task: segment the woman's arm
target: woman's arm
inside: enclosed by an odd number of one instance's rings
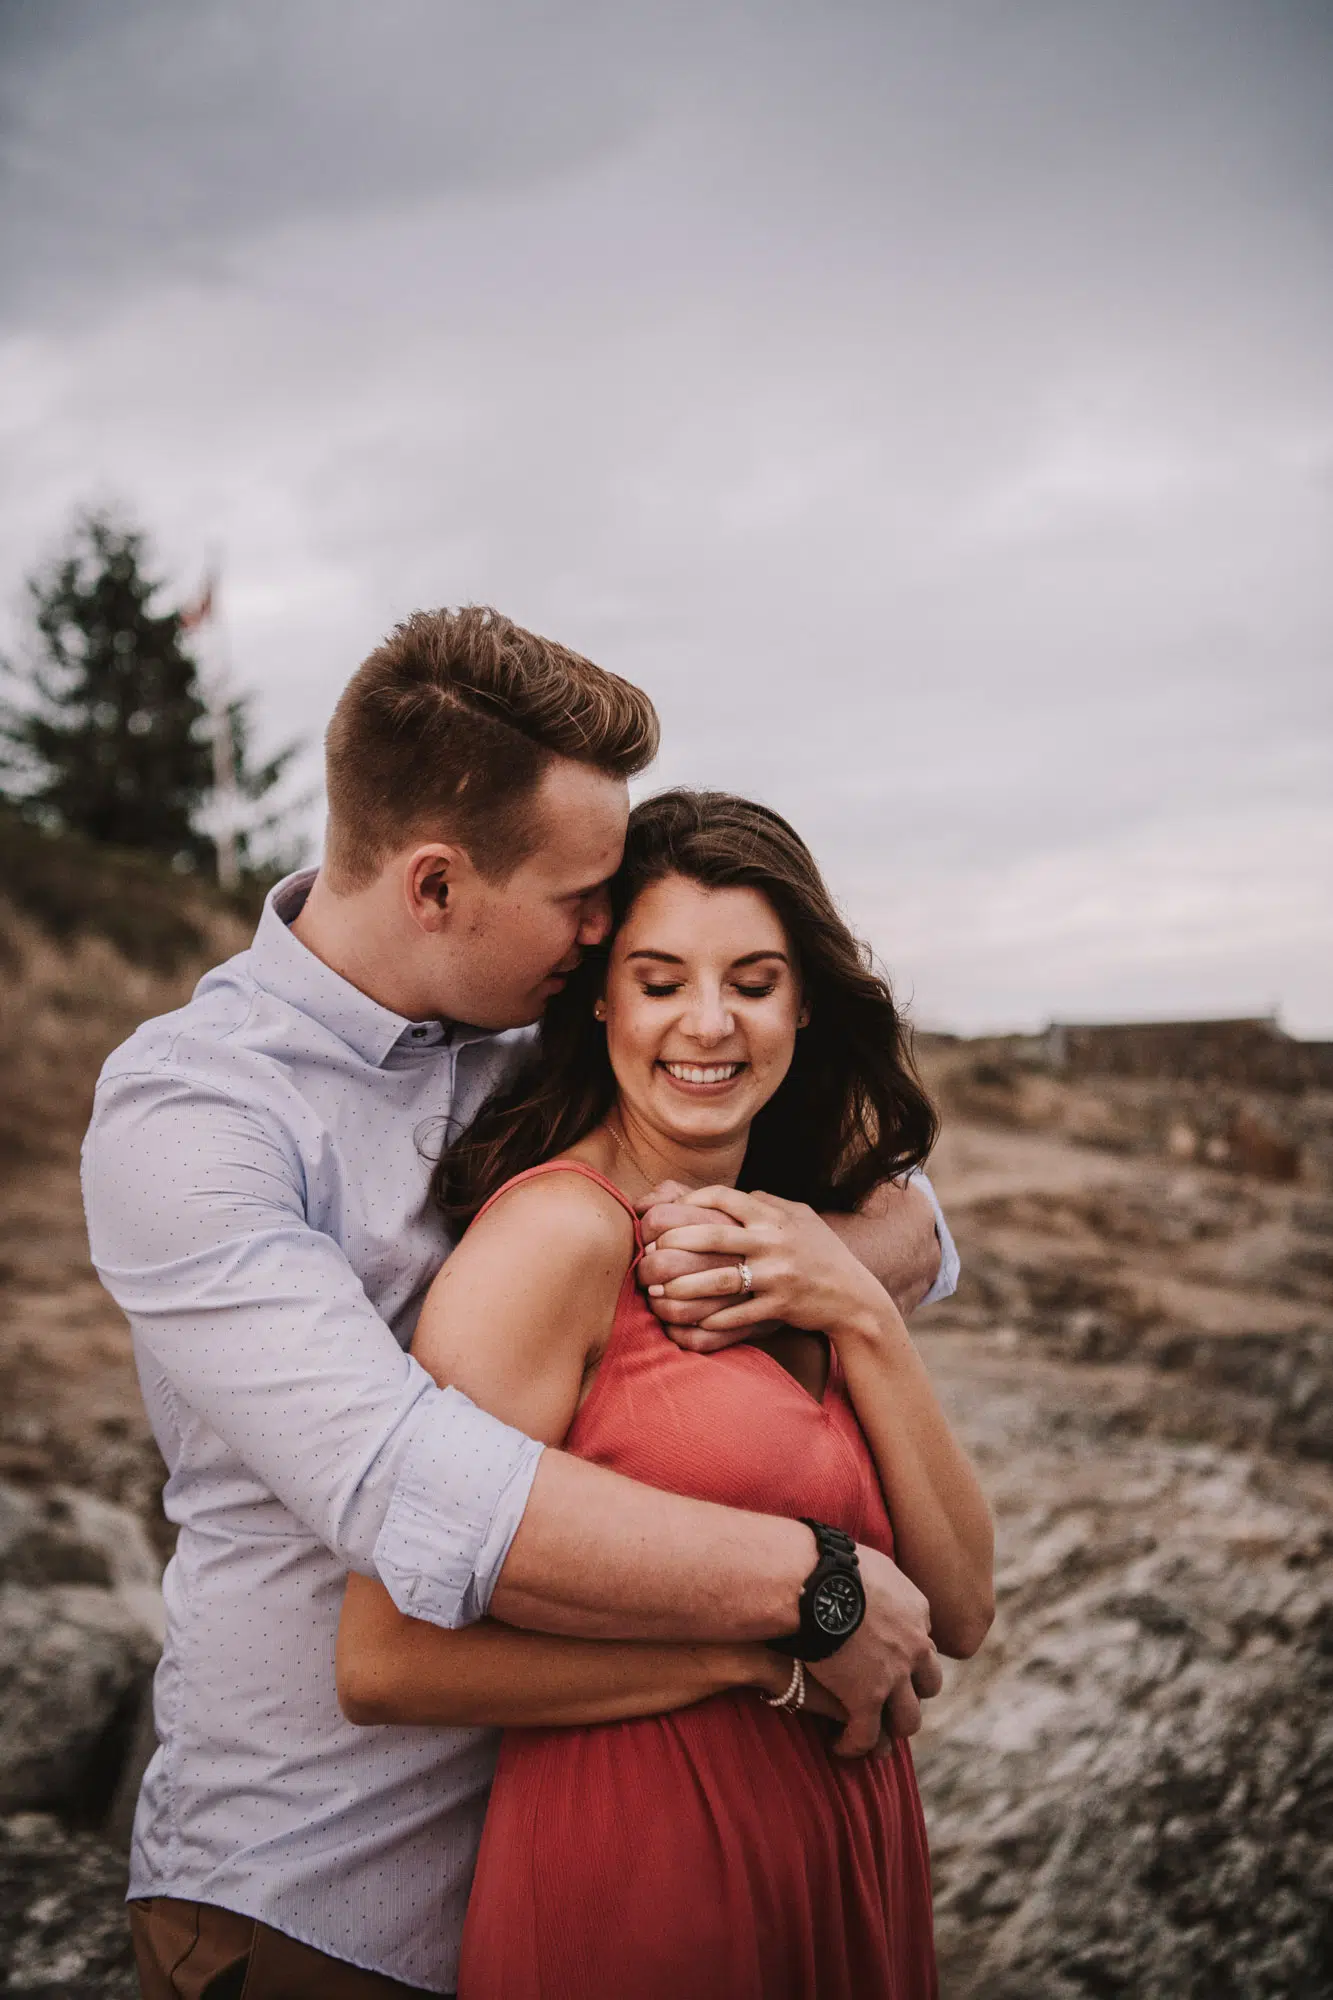
[[[874,1458],[893,1525],[896,1561],[930,1602],[932,1638],[941,1652],[967,1658],[978,1649],[993,1619],[993,1532],[989,1511],[967,1457],[955,1439],[894,1301],[819,1216],[803,1205],[727,1188],[709,1188],[694,1197],[701,1205],[723,1210],[734,1219],[731,1232],[674,1230],[670,1247],[711,1250],[748,1262],[753,1288],[745,1303],[717,1313],[703,1326],[723,1332],[772,1318],[827,1335],[837,1348],[857,1416]],[[718,1290],[718,1272],[677,1279],[667,1286],[667,1296]]]
[[[511,1190],[472,1228],[438,1274],[423,1306],[411,1350],[439,1383],[457,1387],[483,1407],[550,1445],[562,1443],[588,1379],[606,1345],[634,1246],[630,1219],[612,1197],[582,1176],[550,1175]],[[338,1636],[337,1667],[339,1702],[352,1722],[535,1726],[608,1721],[678,1709],[731,1686],[784,1690],[791,1666],[759,1645],[644,1645],[563,1638],[523,1631],[489,1620],[455,1632],[402,1615],[380,1583],[355,1575],[349,1579]],[[820,1693],[815,1699],[823,1713],[842,1713]]]
[[[354,1574],[349,1580],[338,1634],[337,1679],[339,1702],[346,1717],[355,1724],[404,1723],[444,1726],[493,1725],[511,1727],[585,1725],[665,1713],[737,1686],[780,1694],[788,1684],[792,1664],[761,1645],[650,1645],[570,1639],[520,1631],[489,1620],[452,1632],[403,1615],[379,1583]],[[842,1720],[842,1712],[820,1688],[810,1690],[809,1705]]]
[[[983,1642],[994,1618],[993,1529],[989,1510],[969,1461],[953,1435],[897,1307],[882,1289],[878,1302],[872,1297],[825,1330],[836,1347],[860,1425],[874,1456],[893,1528],[895,1560],[930,1601],[932,1638],[940,1651],[958,1659],[972,1656]]]

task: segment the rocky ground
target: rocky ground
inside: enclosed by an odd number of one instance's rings
[[[994,1498],[999,1542],[998,1621],[979,1658],[953,1669],[917,1748],[934,1852],[940,1954],[947,2000],[1219,2000],[1333,1995],[1333,1875],[1325,1830],[1333,1821],[1333,1217],[1327,1104],[1244,1102],[1223,1090],[1063,1083],[976,1048],[937,1046],[926,1057],[948,1117],[935,1172],[962,1245],[967,1275],[957,1301],[918,1323],[923,1352]],[[237,928],[224,912],[190,940],[43,939],[19,911],[0,959],[0,1521],[0,1993],[65,2000],[133,1994],[121,1903],[136,1723],[156,1641],[156,1573],[167,1543],[156,1505],[158,1464],[137,1397],[124,1326],[88,1272],[77,1203],[76,1146],[95,1060],[140,1014],[168,1004]]]
[[[960,1235],[968,1277],[955,1302],[922,1319],[920,1340],[935,1379],[981,1467],[998,1519],[998,1617],[979,1658],[953,1670],[919,1744],[918,1763],[930,1821],[944,1990],[957,2000],[1123,1995],[1149,2000],[1333,1994],[1333,1522],[1330,1267],[1333,1207],[1318,1176],[1278,1180],[1173,1157],[1168,1146],[1092,1143],[1068,1132],[1088,1092],[1047,1090],[1047,1116],[1006,1125],[954,1117],[936,1160],[936,1179]],[[946,1104],[962,1095],[936,1070]]]
[[[1130,1363],[1096,1369],[1015,1351],[1003,1337],[938,1334],[922,1338],[932,1370],[980,1464],[997,1513],[999,1612],[989,1643],[975,1661],[953,1669],[918,1750],[934,1855],[938,1934],[946,1994],[977,2000],[1128,1994],[1139,2000],[1330,1994],[1333,1986],[1333,1625],[1333,1478],[1324,1466],[1158,1435],[1155,1373]]]
[[[162,1639],[160,1561],[138,1516],[83,1489],[49,1485],[0,1483],[0,1991],[74,2000],[133,1992],[124,1921],[125,1860],[135,1765],[141,1760],[148,1684]]]
[[[0,1991],[33,2000],[138,2000],[139,1988],[129,1951],[124,1909],[126,1869],[121,1852],[93,1834],[69,1832],[52,1814],[27,1813],[0,1818]]]

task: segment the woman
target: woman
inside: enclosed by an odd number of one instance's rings
[[[991,1619],[991,1530],[984,1501],[889,1298],[814,1211],[848,1209],[925,1158],[935,1118],[910,1069],[888,987],[868,970],[801,841],[777,815],[727,795],[673,792],[637,807],[613,895],[617,925],[608,951],[585,966],[547,1012],[539,1066],[488,1104],[439,1165],[436,1192],[447,1214],[472,1224],[427,1296],[412,1350],[430,1371],[530,1433],[656,1485],[716,1501],[824,1521],[895,1557],[929,1599],[938,1648],[960,1656],[975,1650]],[[352,1719],[506,1724],[464,1935],[459,2000],[677,2000],[916,2000],[935,1993],[926,1838],[909,1749],[894,1739],[875,1760],[838,1759],[831,1697],[774,1650],[561,1641],[487,1623],[453,1634],[400,1617],[377,1583],[351,1579],[339,1642],[339,1688]],[[705,1357],[668,1340],[636,1288],[637,1198],[670,1177],[734,1218],[733,1280],[745,1297],[705,1326],[779,1322],[748,1342]],[[718,1292],[716,1273],[669,1285],[677,1297]]]

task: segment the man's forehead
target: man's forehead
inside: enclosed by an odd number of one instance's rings
[[[624,842],[623,829],[606,833],[600,838],[580,838],[570,827],[558,825],[551,830],[537,853],[543,873],[571,889],[594,889],[614,875],[622,858]]]
[[[622,856],[629,809],[628,788],[624,781],[588,767],[575,766],[562,759],[543,782],[541,800],[543,824],[542,837],[536,857],[547,874],[570,878],[571,887],[592,888],[615,872]]]

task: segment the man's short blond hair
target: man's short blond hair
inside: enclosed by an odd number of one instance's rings
[[[493,879],[504,879],[535,847],[542,831],[532,801],[552,758],[567,756],[615,776],[630,777],[650,764],[658,747],[659,723],[652,701],[640,689],[555,642],[530,633],[487,606],[414,612],[361,664],[339,699],[325,738],[329,819],[325,867],[332,889],[344,893],[367,884],[391,855],[417,838],[449,839],[465,849],[476,868]]]

